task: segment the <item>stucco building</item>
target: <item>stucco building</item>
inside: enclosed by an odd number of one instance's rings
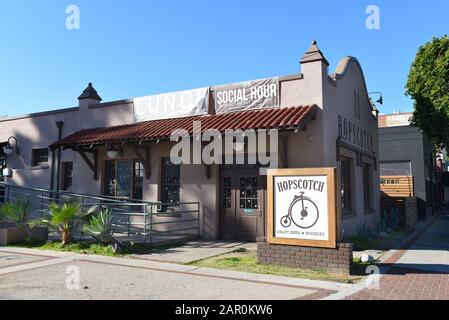
[[[169,203],[198,201],[200,205],[200,228],[202,236],[209,239],[237,239],[252,240],[265,233],[265,215],[266,181],[260,169],[264,167],[261,163],[227,164],[208,163],[186,164],[173,164],[169,155],[176,141],[170,141],[170,134],[181,129],[194,137],[195,121],[201,124],[200,134],[211,128],[224,134],[227,129],[240,130],[277,130],[277,149],[271,153],[280,168],[338,167],[339,230],[348,235],[361,223],[375,224],[380,218],[379,164],[377,112],[369,98],[361,65],[354,56],[341,59],[334,73],[329,73],[329,63],[314,42],[300,61],[301,71],[291,75],[174,93],[104,103],[91,83],[78,98],[79,104],[73,108],[56,110],[0,120],[0,142],[7,143],[9,137],[15,136],[21,153],[8,155],[3,166],[12,170],[12,176],[4,178],[6,183],[23,186],[63,190],[80,193],[139,199]],[[247,141],[243,147],[246,154],[251,154]]]

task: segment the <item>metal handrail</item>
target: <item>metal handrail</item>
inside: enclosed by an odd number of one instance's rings
[[[86,207],[99,206],[109,209],[111,213],[115,218],[114,226],[124,228],[128,237],[136,236],[140,236],[143,242],[153,243],[153,234],[170,233],[178,233],[184,231],[196,231],[198,237],[200,232],[200,202],[165,203],[158,201],[151,201],[128,199],[124,200],[106,196],[100,196],[78,193],[73,193],[65,191],[55,191],[47,189],[27,187],[11,185],[0,182],[0,203],[14,201],[25,198],[38,208],[33,211],[42,215],[48,214],[48,205],[53,202],[58,203],[70,202],[70,200],[78,200],[82,208]],[[184,224],[197,222],[193,228]],[[143,222],[134,221],[133,217],[143,219]],[[161,225],[167,230],[160,230]],[[116,234],[122,234],[120,231]]]

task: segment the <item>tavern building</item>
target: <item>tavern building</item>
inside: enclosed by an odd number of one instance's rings
[[[86,194],[149,201],[159,201],[170,204],[198,202],[200,235],[207,239],[255,240],[259,236],[265,235],[266,180],[260,163],[228,164],[222,163],[174,164],[170,157],[171,151],[176,142],[169,139],[173,131],[179,130],[193,137],[196,122],[201,124],[201,134],[211,130],[224,134],[226,130],[277,130],[276,142],[278,149],[270,154],[280,168],[337,167],[338,222],[340,237],[350,234],[362,223],[373,225],[380,219],[377,111],[370,101],[361,65],[355,57],[345,57],[339,63],[334,73],[328,72],[329,64],[315,41],[300,60],[300,72],[291,75],[117,101],[104,102],[91,83],[78,98],[79,103],[76,107],[7,118],[0,120],[0,145],[15,144],[15,137],[21,153],[0,154],[0,166],[5,175],[1,178],[5,184]],[[243,142],[246,158],[250,158],[249,146]],[[308,188],[320,188],[315,183]],[[174,221],[178,218],[174,215],[169,218]],[[274,139],[268,133],[267,140]]]

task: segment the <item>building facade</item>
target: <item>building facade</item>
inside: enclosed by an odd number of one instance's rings
[[[253,152],[243,133],[243,148],[246,160],[237,165],[232,151],[224,150],[220,161],[212,163],[199,162],[176,164],[171,160],[171,153],[179,142],[170,140],[171,133],[179,129],[188,135],[190,147],[195,151],[195,133],[205,134],[207,130],[214,130],[224,137],[227,130],[241,131],[249,130],[276,131],[276,135],[267,135],[264,143],[278,147],[269,153],[278,168],[334,167],[338,168],[339,227],[340,237],[354,232],[360,223],[375,224],[380,218],[378,123],[377,112],[369,99],[361,64],[353,57],[346,57],[340,61],[335,73],[329,74],[327,60],[314,42],[300,61],[301,72],[291,75],[174,93],[104,103],[91,83],[78,98],[79,104],[75,107],[0,120],[0,142],[6,145],[9,137],[15,137],[21,153],[4,156],[5,162],[2,166],[11,170],[11,175],[2,179],[8,184],[68,191],[78,193],[158,201],[169,203],[199,201],[201,235],[208,239],[231,239],[254,240],[265,233],[266,180],[259,160],[250,163],[249,158],[261,148],[259,140]],[[199,143],[199,151],[204,150],[204,143]],[[237,140],[231,140],[236,151]],[[234,159],[228,163],[224,158]],[[195,132],[198,123],[201,128]]]
[[[413,113],[399,113],[388,115],[379,115],[380,167],[380,176],[409,176],[413,177],[415,195],[418,199],[419,219],[426,219],[432,215],[436,204],[437,193],[437,171],[434,146],[418,128],[411,125],[410,120]]]

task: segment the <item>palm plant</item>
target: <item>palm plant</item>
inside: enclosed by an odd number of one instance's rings
[[[2,221],[14,224],[21,228],[25,230],[28,235],[31,235],[31,231],[27,224],[30,216],[32,213],[32,209],[31,204],[29,200],[17,200],[17,201],[5,203],[0,208],[0,221]]]
[[[58,234],[61,240],[62,245],[68,244],[72,239],[80,224],[84,220],[89,216],[90,216],[97,210],[97,206],[90,207],[87,211],[83,211],[78,203],[66,203],[61,206],[53,202],[49,207],[49,216],[37,220],[31,221],[30,225],[34,226],[38,225],[47,227]]]
[[[109,210],[103,207],[97,214],[92,216],[88,223],[83,226],[82,231],[86,234],[91,236],[98,242],[107,244],[115,241],[112,235],[113,234],[112,221],[112,217]]]

